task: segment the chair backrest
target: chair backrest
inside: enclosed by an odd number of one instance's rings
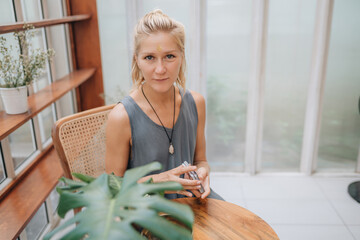
[[[54,146],[60,158],[65,177],[73,179],[74,177],[70,174],[73,172],[85,174],[96,177],[105,172],[105,131],[108,114],[116,104],[105,106],[92,109],[71,115],[58,120],[54,125],[52,131],[52,135]]]

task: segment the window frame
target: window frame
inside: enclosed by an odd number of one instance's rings
[[[10,147],[9,136],[7,136],[1,140],[0,154],[3,156],[4,170],[6,178],[0,183],[0,191],[1,195],[6,194],[4,190],[8,189],[15,180],[21,178],[21,175],[29,169],[35,162],[35,160],[39,158],[42,153],[46,152],[49,146],[51,146],[52,142],[51,136],[47,139],[43,139],[42,134],[43,129],[42,120],[39,116],[46,108],[51,108],[52,115],[54,122],[64,116],[58,110],[60,106],[59,101],[56,101],[50,105],[27,121],[24,124],[30,121],[31,129],[30,129],[36,150],[28,156],[16,169],[14,165]],[[68,24],[63,23],[64,28],[65,40],[64,44],[66,48],[66,63],[71,73],[73,70],[73,65],[71,55],[71,49],[69,29]],[[12,14],[14,17],[15,23],[24,21],[23,0],[16,0],[11,1],[13,11]],[[57,80],[55,77],[55,69],[52,62],[47,62],[47,73],[43,75],[46,79],[48,85]],[[47,36],[50,27],[41,27],[37,29],[41,32],[41,39],[44,49],[51,48],[51,43]],[[70,109],[68,110],[73,113],[77,112],[76,97],[76,93],[74,89],[70,90],[71,96],[71,106],[63,106]],[[44,16],[47,16],[47,10],[44,6],[44,2],[41,0],[37,0],[35,4],[38,4],[40,16],[40,20],[44,20]],[[64,0],[58,0],[60,1],[62,17],[66,17],[65,11],[66,1]],[[35,94],[30,89],[30,95]]]

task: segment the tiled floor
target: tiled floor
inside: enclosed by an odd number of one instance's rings
[[[222,173],[211,173],[211,183],[212,189],[218,193],[226,200],[241,206],[255,213],[267,222],[276,232],[281,240],[360,240],[360,204],[351,198],[347,192],[347,188],[350,183],[356,181],[360,181],[360,178],[348,177],[319,177],[297,176],[266,176],[258,175],[252,176]]]

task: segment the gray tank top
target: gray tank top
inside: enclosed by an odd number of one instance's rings
[[[132,141],[132,146],[128,164],[128,169],[144,165],[151,162],[156,161],[161,162],[163,169],[160,171],[150,173],[153,174],[169,170],[179,166],[185,161],[193,164],[194,153],[195,151],[198,116],[195,102],[190,92],[186,90],[184,95],[182,90],[180,91],[182,98],[179,115],[175,123],[172,142],[174,147],[174,154],[169,154],[169,140],[162,126],[157,124],[150,119],[130,96],[126,96],[122,102],[128,114],[130,120]],[[166,128],[167,133],[171,136],[171,129]]]
[[[180,88],[180,91],[182,98],[179,115],[174,126],[173,139],[172,139],[175,151],[173,155],[169,153],[169,140],[162,126],[157,124],[150,119],[130,96],[126,96],[121,103],[123,104],[128,114],[130,120],[132,140],[132,146],[127,168],[129,169],[144,165],[151,162],[156,161],[160,162],[162,165],[162,170],[153,172],[148,175],[155,174],[172,169],[181,165],[185,161],[191,164],[193,164],[196,142],[196,137],[198,121],[198,116],[195,102],[190,92],[186,90],[184,95]],[[223,198],[211,189],[211,191],[208,197],[209,198],[224,200]],[[180,198],[185,196],[178,194],[165,194],[165,197],[169,199]],[[171,129],[166,128],[167,133],[171,136]]]

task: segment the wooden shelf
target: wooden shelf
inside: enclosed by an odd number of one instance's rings
[[[16,239],[16,238],[22,231],[48,196],[57,183],[59,178],[63,175],[63,171],[61,167],[59,158],[54,148],[52,146],[49,151],[16,186],[0,203],[0,210],[1,214],[0,221],[0,240]]]
[[[12,115],[7,114],[3,111],[0,112],[0,141],[4,138],[34,116],[66,94],[66,93],[75,88],[89,79],[95,74],[95,68],[88,69],[83,69],[75,71],[66,76],[59,80],[47,86],[38,92],[28,97],[29,108],[28,112],[22,114]]]
[[[83,14],[81,15],[76,15],[55,19],[46,19],[37,21],[23,22],[18,22],[11,24],[0,24],[0,34],[2,34],[16,31],[23,30],[24,23],[33,25],[35,28],[46,27],[54,25],[69,23],[81,21],[88,20],[91,18],[91,14]]]

